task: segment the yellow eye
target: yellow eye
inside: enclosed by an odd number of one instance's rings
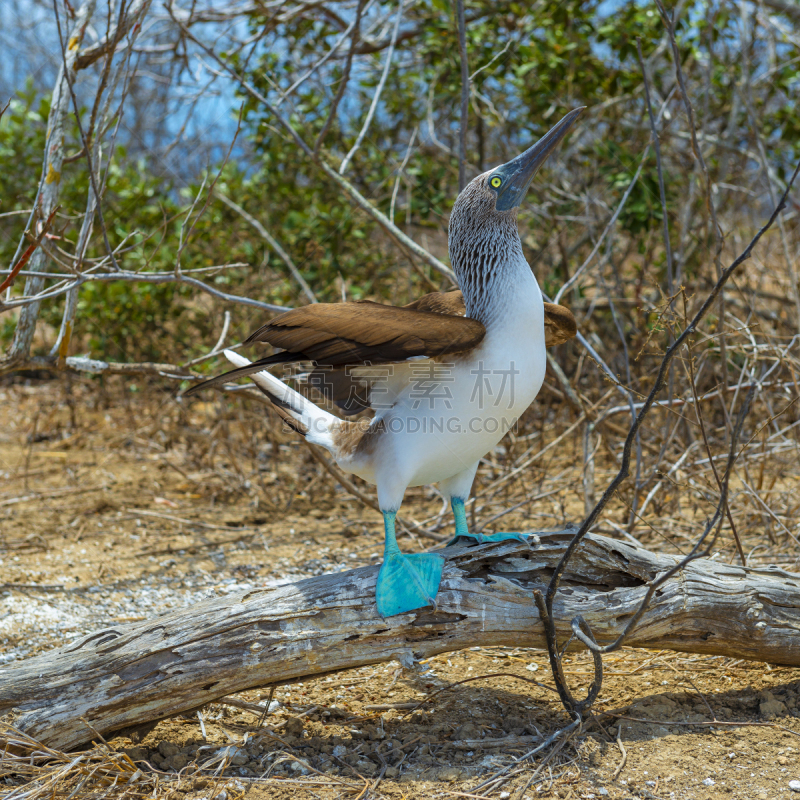
[[[490,185],[494,188],[498,188],[500,187],[502,183],[502,179],[498,176],[493,176],[490,181]]]

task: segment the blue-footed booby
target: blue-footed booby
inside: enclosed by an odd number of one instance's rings
[[[384,560],[377,579],[376,598],[379,614],[386,617],[434,605],[445,559],[437,553],[402,554],[396,541],[395,520],[407,487],[435,483],[452,505],[457,537],[471,537],[483,542],[525,537],[517,532],[473,536],[468,529],[465,507],[480,459],[499,442],[538,395],[546,371],[546,346],[570,339],[577,332],[573,315],[564,307],[545,304],[533,271],[524,257],[515,215],[538,169],[567,133],[584,109],[572,110],[539,141],[511,161],[474,178],[457,197],[449,222],[449,254],[461,291],[430,294],[403,308],[366,301],[308,305],[280,314],[250,336],[245,343],[268,343],[283,351],[252,362],[229,350],[224,354],[238,368],[194,387],[188,393],[247,374],[270,399],[281,418],[309,441],[327,449],[342,469],[375,484],[385,529]],[[300,361],[314,364],[308,380],[337,404],[346,416],[371,406],[375,412],[371,421],[342,419],[315,404],[264,369],[271,365]]]

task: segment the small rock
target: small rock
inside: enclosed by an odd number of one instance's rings
[[[148,748],[140,746],[134,746],[136,747],[126,748],[124,751],[133,762],[146,760],[148,756]]]
[[[456,740],[468,740],[480,738],[481,733],[479,728],[474,723],[467,723],[457,728],[452,737]]]
[[[702,781],[703,785],[708,786],[714,786],[715,782],[712,778],[708,777]]]
[[[525,720],[515,716],[511,716],[504,720],[502,724],[504,730],[513,733],[522,733],[525,729],[527,724]]]
[[[335,757],[341,759],[347,754],[347,748],[343,745],[337,745],[333,747],[332,754]]]
[[[800,793],[800,780],[791,780],[788,785],[791,791]]]
[[[186,754],[178,753],[165,759],[165,766],[176,771],[180,770],[188,764],[189,760]]]
[[[598,794],[602,796],[608,796],[609,793],[606,787],[600,787],[598,790]]]
[[[787,766],[789,763],[789,759],[785,756],[779,756],[777,759],[777,763],[781,766]]]
[[[158,750],[161,755],[165,758],[175,755],[179,753],[179,747],[173,743],[165,741],[161,741],[158,745]]]
[[[436,777],[440,780],[444,781],[453,782],[462,777],[462,770],[452,767],[446,767],[439,770]]]
[[[765,691],[760,694],[761,701],[759,705],[759,709],[761,714],[765,719],[770,720],[787,714],[787,709],[785,704],[781,701],[776,699],[771,692]]]
[[[289,735],[300,736],[305,728],[302,720],[296,717],[289,717],[285,726],[285,730]]]
[[[499,795],[500,800],[507,800],[511,797],[511,793],[507,791],[502,791]]]
[[[399,768],[393,766],[387,768],[385,773],[385,777],[389,779],[396,778],[399,774]]]
[[[362,774],[371,777],[377,772],[377,766],[372,761],[364,760],[359,760],[354,764],[355,769]]]

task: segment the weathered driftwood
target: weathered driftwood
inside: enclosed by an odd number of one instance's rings
[[[569,532],[545,534],[529,548],[518,543],[449,548],[437,611],[428,609],[383,620],[377,615],[374,596],[377,567],[369,567],[214,599],[140,623],[99,631],[72,645],[0,670],[0,712],[29,734],[51,746],[68,750],[96,736],[177,714],[238,691],[394,659],[404,662],[477,645],[545,646],[531,591],[544,586],[569,537]],[[664,584],[628,642],[631,646],[721,655],[800,666],[800,577],[775,568],[747,569],[699,559]],[[579,613],[589,622],[600,644],[616,637],[639,604],[648,581],[674,564],[676,559],[600,536],[588,536],[570,566],[553,608],[563,642],[568,638],[570,620]]]

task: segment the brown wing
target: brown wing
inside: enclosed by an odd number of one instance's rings
[[[349,369],[315,369],[306,376],[307,383],[317,389],[329,400],[335,403],[344,415],[354,415],[370,407],[369,402],[371,387],[367,381],[357,375],[351,375]],[[575,318],[567,308],[556,304],[544,303],[545,315],[545,346],[549,347],[562,343],[575,336],[577,329]],[[466,312],[463,296],[459,289],[445,293],[437,292],[426,294],[404,308],[449,315],[463,316]]]
[[[264,342],[298,356],[298,360],[309,360],[321,365],[342,366],[363,363],[383,363],[400,362],[415,357],[433,357],[472,349],[484,338],[485,328],[480,322],[468,318],[379,304],[369,301],[352,303],[316,304],[301,307],[279,315],[250,336],[245,343]]]
[[[280,314],[249,337],[245,343],[268,343],[286,352],[260,359],[245,367],[236,369],[191,388],[186,395],[237,377],[254,373],[274,364],[297,361],[312,361],[315,365],[329,368],[366,364],[381,364],[402,362],[414,357],[432,357],[467,351],[478,345],[485,336],[485,328],[479,321],[464,317],[362,301],[353,303],[313,304]]]

